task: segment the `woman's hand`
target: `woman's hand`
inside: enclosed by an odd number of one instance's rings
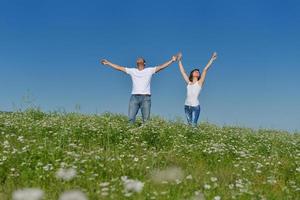
[[[211,60],[214,61],[217,59],[217,53],[215,51],[212,55]]]
[[[172,57],[171,61],[173,62],[181,60],[182,55],[183,54],[179,53],[173,56]]]
[[[177,61],[181,61],[182,59],[182,53],[181,52],[177,54]]]

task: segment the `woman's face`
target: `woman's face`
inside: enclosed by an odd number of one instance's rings
[[[200,72],[196,70],[196,71],[193,72],[193,77],[199,78],[200,74]]]

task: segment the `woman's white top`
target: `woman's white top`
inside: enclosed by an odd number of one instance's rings
[[[202,90],[202,87],[198,82],[194,83],[194,84],[190,82],[187,86],[187,96],[185,101],[185,105],[190,106],[198,106],[199,104],[199,100],[198,98],[200,94],[201,88]]]

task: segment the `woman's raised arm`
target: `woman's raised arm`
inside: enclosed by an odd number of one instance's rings
[[[204,84],[206,76],[208,70],[216,59],[217,59],[217,54],[215,51],[212,55],[212,56],[209,61],[205,67],[202,72],[201,77],[199,81],[199,84],[202,85]]]
[[[178,65],[179,63],[179,68],[183,78],[188,85],[189,81],[190,83],[189,78],[186,73],[182,63],[182,55],[181,52],[178,56],[178,61],[179,59]]]

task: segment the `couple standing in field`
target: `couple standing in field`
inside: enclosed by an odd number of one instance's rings
[[[132,80],[132,93],[129,103],[128,117],[130,122],[133,123],[135,122],[136,116],[139,110],[141,110],[143,122],[145,122],[150,119],[151,99],[151,92],[150,88],[152,75],[160,71],[169,66],[174,62],[178,61],[180,71],[187,85],[187,94],[185,102],[184,109],[188,124],[196,126],[199,118],[200,112],[200,105],[198,99],[205,80],[206,75],[208,70],[217,57],[217,54],[214,52],[201,74],[198,68],[191,71],[189,77],[186,73],[182,63],[182,53],[173,56],[170,60],[163,64],[153,67],[145,67],[146,63],[145,58],[138,58],[136,62],[137,62],[137,68],[129,68],[117,65],[112,63],[105,59],[101,59],[101,64],[106,65],[130,75]]]

